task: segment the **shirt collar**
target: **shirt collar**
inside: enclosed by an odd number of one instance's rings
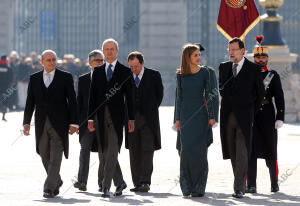
[[[141,80],[143,76],[144,71],[144,67],[143,66],[139,74],[138,75],[139,79]],[[133,73],[134,78],[136,78],[136,74]]]
[[[91,69],[90,75],[91,80],[92,79],[93,71]]]
[[[244,56],[238,63],[238,67],[241,68],[243,65],[245,60]]]
[[[117,58],[115,61],[111,63],[106,62],[105,68],[106,72],[109,65],[110,64],[112,65],[112,69],[111,67],[112,71],[114,71],[116,63],[117,63]]]
[[[50,74],[52,77],[55,73],[56,68],[53,70],[49,73],[48,74],[44,68],[43,75]]]

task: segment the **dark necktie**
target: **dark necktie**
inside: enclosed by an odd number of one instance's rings
[[[237,76],[237,70],[238,64],[233,64],[232,70],[234,78],[235,77]]]
[[[140,80],[138,76],[138,74],[137,76],[136,74],[135,83],[138,88],[139,82],[140,84]]]
[[[112,69],[112,64],[109,64],[108,68],[107,69],[107,79],[109,82],[112,76],[113,71],[112,71],[111,67]]]

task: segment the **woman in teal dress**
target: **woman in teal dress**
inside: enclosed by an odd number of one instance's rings
[[[212,142],[212,133],[211,128],[215,123],[217,117],[218,103],[217,106],[213,100],[218,98],[218,91],[214,84],[210,81],[212,73],[206,66],[200,66],[200,53],[198,45],[189,44],[184,46],[182,54],[181,65],[177,75],[176,109],[175,114],[176,121],[175,125],[180,135],[180,186],[184,196],[200,197],[204,195],[207,180],[208,170],[207,151],[208,147]]]

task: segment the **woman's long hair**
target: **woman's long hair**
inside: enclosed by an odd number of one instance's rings
[[[192,74],[190,66],[190,58],[193,52],[197,50],[200,50],[198,45],[192,44],[189,43],[189,44],[184,45],[182,52],[181,60],[181,64],[180,67],[177,72],[178,73],[184,76],[190,75]]]

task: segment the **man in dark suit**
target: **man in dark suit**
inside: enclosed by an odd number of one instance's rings
[[[44,192],[43,196],[46,198],[51,198],[59,194],[59,188],[63,183],[59,174],[63,151],[66,158],[68,158],[69,144],[68,133],[73,134],[74,132],[78,133],[77,105],[73,82],[73,79],[70,73],[65,72],[56,68],[56,53],[51,50],[45,50],[41,56],[41,62],[44,67],[42,71],[35,73],[31,75],[29,83],[23,122],[24,128],[24,135],[29,136],[31,118],[35,109],[35,123],[36,145],[36,151],[41,157],[44,166],[47,173],[47,177],[44,184]]]
[[[89,131],[95,131],[94,122],[96,115],[98,120],[98,126],[101,149],[103,157],[104,167],[103,182],[102,180],[103,192],[102,197],[110,197],[109,189],[110,190],[112,178],[114,178],[114,183],[116,187],[115,196],[119,196],[127,186],[123,178],[120,166],[118,162],[118,153],[121,147],[123,139],[123,129],[125,121],[125,111],[128,110],[129,119],[128,124],[128,132],[134,132],[134,99],[133,90],[134,82],[130,69],[117,61],[118,47],[118,43],[113,39],[107,39],[102,43],[102,48],[106,61],[105,65],[95,68],[92,79],[90,91],[88,114],[89,120],[88,125]]]
[[[231,159],[234,176],[234,190],[233,197],[238,198],[242,198],[245,192],[246,178],[248,159],[251,153],[252,139],[252,129],[254,118],[254,114],[264,95],[264,89],[262,79],[260,73],[260,66],[247,60],[244,56],[245,50],[243,41],[237,38],[233,38],[228,44],[229,54],[231,61],[221,63],[219,67],[219,88],[222,99],[221,101],[220,120],[220,129],[223,157],[225,159]]]
[[[148,192],[150,189],[151,177],[153,170],[153,159],[154,151],[161,149],[161,141],[159,117],[159,113],[158,109],[163,99],[163,86],[161,76],[158,71],[150,69],[144,67],[144,58],[142,53],[136,51],[130,53],[128,56],[128,60],[135,82],[135,128],[134,132],[130,133],[126,130],[126,134],[125,138],[126,148],[129,149],[131,170],[132,178],[134,186],[130,191],[137,192]]]
[[[246,192],[251,193],[256,193],[257,162],[257,158],[264,158],[269,171],[271,183],[271,192],[275,192],[279,191],[278,180],[277,148],[277,129],[283,126],[285,105],[284,96],[279,75],[275,70],[271,70],[267,67],[268,61],[268,49],[260,45],[253,50],[254,56],[254,61],[261,66],[261,70],[260,74],[264,80],[263,81],[265,86],[266,94],[254,119],[253,132],[253,137],[252,154],[248,166],[248,175],[247,188]],[[274,103],[276,107],[276,115],[272,99],[274,98]],[[263,38],[259,41],[258,39],[259,45]]]
[[[79,120],[80,125],[79,130],[79,139],[81,146],[79,161],[78,181],[74,183],[74,187],[82,191],[86,191],[87,189],[86,187],[88,178],[90,158],[90,151],[98,152],[98,140],[95,132],[90,132],[87,127],[88,123],[88,107],[89,93],[92,75],[95,67],[103,65],[104,60],[104,56],[101,50],[94,50],[89,53],[88,57],[90,68],[90,72],[80,76],[78,82],[78,93],[77,97]],[[98,175],[101,175],[101,172],[99,170]],[[98,177],[99,181],[102,178]]]

